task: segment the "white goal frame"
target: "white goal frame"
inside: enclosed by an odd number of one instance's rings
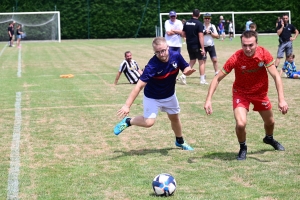
[[[235,27],[235,19],[235,15],[244,14],[242,15],[249,14],[262,14],[279,13],[288,13],[289,17],[289,22],[290,24],[292,22],[291,18],[291,14],[290,10],[283,10],[279,11],[256,11],[238,12],[231,11],[223,12],[200,12],[202,16],[204,13],[217,14],[223,15],[226,14],[231,14],[232,18],[233,27]],[[160,13],[159,20],[160,18],[159,24],[160,22],[160,36],[163,36],[163,27],[162,16],[169,16],[169,13]],[[178,17],[178,15],[188,15],[192,16],[192,12],[188,12],[186,13],[176,13]],[[269,33],[271,34],[266,34],[269,35],[275,35],[278,33]],[[234,28],[233,32],[234,36],[236,35],[235,32],[235,28]],[[264,34],[259,34],[262,35]]]
[[[12,18],[6,21],[8,22],[12,21],[16,21],[17,24],[19,22],[13,18],[13,16],[18,15],[24,15],[41,14],[57,14],[57,30],[58,28],[57,32],[58,40],[57,40],[60,44],[61,40],[61,31],[60,16],[60,12],[58,11],[48,11],[44,12],[21,12],[5,13],[0,13],[0,15],[12,15]]]

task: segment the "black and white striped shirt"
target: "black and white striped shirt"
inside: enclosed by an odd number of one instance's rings
[[[119,72],[123,72],[126,77],[131,84],[136,84],[140,78],[139,67],[136,61],[135,60],[131,60],[131,62],[129,62],[126,60],[124,60],[120,65]]]

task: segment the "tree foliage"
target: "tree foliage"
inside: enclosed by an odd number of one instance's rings
[[[49,11],[60,11],[61,17],[61,33],[62,39],[111,38],[151,37],[155,37],[155,26],[158,25],[158,13],[173,10],[177,12],[191,12],[195,7],[201,11],[210,12],[233,11],[264,11],[291,10],[292,23],[299,29],[300,25],[299,7],[295,0],[288,1],[270,0],[233,0],[215,1],[191,0],[187,3],[180,0],[152,0],[80,0],[26,0],[1,0],[0,12],[26,12]],[[251,16],[257,25],[259,32],[275,32],[275,22],[278,15],[264,14]],[[248,15],[242,15],[235,18],[235,28],[236,32],[240,32],[244,30],[245,23],[250,16]],[[224,18],[230,19],[230,14]]]

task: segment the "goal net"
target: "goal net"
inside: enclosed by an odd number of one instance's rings
[[[222,15],[225,23],[225,31],[228,35],[228,20],[232,21],[233,25],[233,30],[234,36],[239,35],[245,30],[245,23],[250,18],[254,19],[252,21],[256,23],[258,28],[257,31],[260,35],[276,35],[275,26],[276,20],[278,16],[282,16],[282,14],[287,13],[289,16],[289,23],[291,23],[291,12],[288,10],[284,11],[260,11],[238,12],[229,11],[227,12],[201,12],[201,16],[200,16],[199,20],[203,22],[203,16],[205,13],[209,13],[212,15],[212,19],[211,23],[217,27],[221,15]],[[160,13],[159,20],[160,18],[160,25],[159,30],[160,36],[164,36],[164,23],[169,17],[169,13]],[[187,13],[177,13],[177,19],[181,20],[184,19],[189,20],[192,16],[192,11]],[[272,19],[270,22],[270,18]]]
[[[17,33],[17,26],[20,25],[21,27],[21,31],[25,33],[26,37],[21,40],[40,41],[54,41],[61,42],[60,15],[60,11],[54,11],[52,12],[26,12],[4,13],[0,13],[0,30],[2,30],[0,33],[0,41],[9,41],[8,31],[8,27],[11,22],[15,22],[14,27],[14,35],[18,34]]]

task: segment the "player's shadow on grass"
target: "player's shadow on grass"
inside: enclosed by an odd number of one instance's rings
[[[238,152],[217,152],[213,153],[208,153],[202,156],[196,157],[192,157],[188,158],[188,163],[195,163],[204,158],[205,159],[222,160],[230,161],[231,160],[236,160],[236,159]],[[257,154],[263,154],[266,152],[270,151],[274,151],[274,150],[267,149],[263,149],[255,152],[248,151],[247,154],[247,158],[248,160],[251,159],[255,160],[259,162],[271,162],[267,160],[262,160],[254,156]],[[277,152],[273,152],[275,153]]]
[[[155,154],[160,153],[161,156],[167,156],[169,151],[172,150],[177,149],[175,148],[165,148],[161,149],[144,149],[134,150],[126,151],[122,151],[118,150],[113,152],[116,153],[121,153],[123,154],[112,158],[113,159],[117,159],[121,157],[131,156],[138,155],[140,156],[141,155]]]

